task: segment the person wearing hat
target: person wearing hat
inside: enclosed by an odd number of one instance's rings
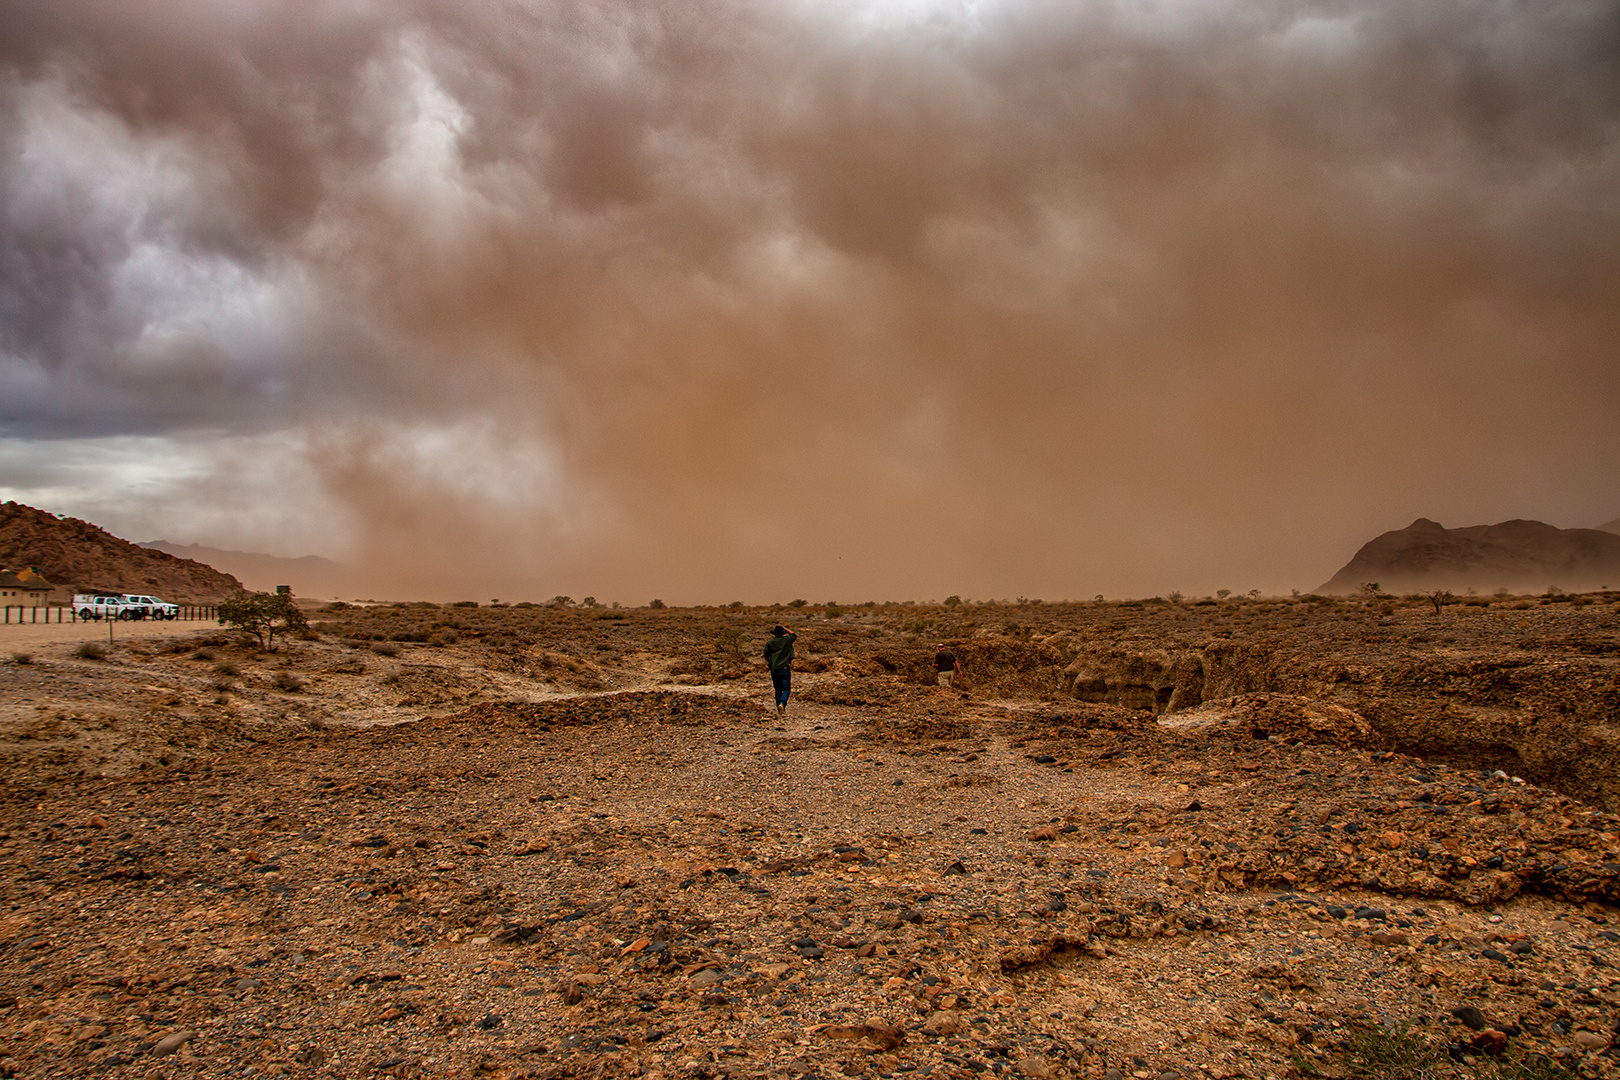
[[[961,673],[961,666],[954,654],[948,650],[946,644],[939,642],[934,660],[934,668],[936,672],[936,684],[941,687],[949,689],[953,684],[953,678]]]
[[[778,718],[785,714],[791,688],[791,664],[794,658],[794,644],[797,635],[781,624],[773,626],[772,636],[764,645],[764,654],[769,668],[775,694],[776,714]]]

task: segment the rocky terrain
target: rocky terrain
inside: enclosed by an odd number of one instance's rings
[[[1316,591],[1329,594],[1357,593],[1366,583],[1377,583],[1387,592],[1479,589],[1541,592],[1550,587],[1573,591],[1620,587],[1620,538],[1607,526],[1596,529],[1561,529],[1538,521],[1512,520],[1493,525],[1451,529],[1421,517],[1404,529],[1386,532],[1362,547],[1347,565]]]
[[[231,596],[243,587],[236,579],[205,564],[129,543],[88,522],[51,514],[17,502],[0,502],[0,567],[36,567],[57,588],[52,600],[68,601],[72,593],[93,590],[155,594],[173,603],[209,603]]]
[[[1441,603],[1380,598],[653,611],[401,605],[314,611],[312,635],[263,654],[208,626],[122,639],[99,659],[70,640],[41,640],[1,667],[0,1076],[914,1076],[947,1077],[1620,1076],[1614,1045],[1620,988],[1620,827],[1615,780],[1620,594]],[[795,703],[778,721],[756,651],[778,618],[799,630]],[[967,671],[959,691],[928,685],[933,642],[949,641]]]

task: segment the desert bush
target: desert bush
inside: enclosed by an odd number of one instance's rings
[[[1338,1076],[1351,1080],[1428,1080],[1442,1076],[1465,1075],[1480,1080],[1574,1080],[1575,1074],[1544,1054],[1513,1051],[1499,1057],[1459,1055],[1467,1072],[1454,1072],[1449,1055],[1442,1045],[1414,1031],[1407,1022],[1391,1027],[1360,1025],[1352,1029],[1335,1054],[1335,1067],[1331,1073],[1318,1068],[1307,1056],[1295,1050],[1293,1057],[1297,1072],[1304,1077]]]
[[[457,632],[453,629],[441,628],[428,636],[427,644],[438,647],[456,643],[459,639]]]
[[[620,610],[607,610],[598,615],[598,619],[611,620],[623,620],[628,618],[628,614]]]
[[[453,602],[450,606],[456,608],[466,608],[475,609],[479,606],[477,601],[467,600]]]
[[[740,610],[745,607],[744,602],[740,600],[735,600],[726,605],[732,610]]]
[[[664,609],[666,606],[664,602],[660,599],[655,598],[649,602],[648,607],[652,609]]]
[[[21,665],[30,665],[33,661],[32,654],[25,652],[12,652],[11,659],[14,664]]]
[[[279,632],[291,634],[308,629],[307,618],[295,605],[290,593],[243,592],[221,603],[217,608],[219,624],[239,630],[255,638],[262,650],[275,651],[275,634]]]
[[[335,601],[324,606],[321,610],[324,612],[339,612],[349,610],[351,606],[347,602],[339,601]]]
[[[963,602],[959,595],[953,594],[947,597],[944,602],[945,606],[952,607],[960,606]]]
[[[801,608],[807,605],[807,601],[803,599],[795,599],[789,602],[788,606],[794,608]]]
[[[277,671],[272,678],[272,683],[276,688],[285,692],[292,693],[301,691],[305,684],[301,677],[289,671]]]
[[[745,634],[744,629],[737,627],[730,627],[721,631],[718,636],[718,646],[720,650],[729,654],[736,658],[741,658],[741,647]]]
[[[86,641],[80,644],[74,651],[74,655],[80,658],[94,660],[100,660],[105,658],[107,654],[105,647],[95,642]]]
[[[217,674],[234,677],[240,675],[240,669],[235,663],[228,661],[224,661],[215,665],[214,670]]]
[[[838,605],[830,602],[825,608],[825,617],[831,619],[841,617],[844,613],[844,609]]]
[[[392,657],[398,656],[400,652],[400,646],[390,641],[380,641],[372,644],[371,649],[373,652],[383,656]]]
[[[191,659],[205,662],[209,662],[215,660],[216,654],[209,650],[205,649],[199,649],[191,654]]]

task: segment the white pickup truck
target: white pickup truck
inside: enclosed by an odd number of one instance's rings
[[[178,606],[147,595],[121,594],[78,594],[73,597],[73,609],[79,619],[99,621],[104,618],[114,618],[122,620],[143,620],[149,617],[158,619],[171,620],[178,618],[180,610]]]

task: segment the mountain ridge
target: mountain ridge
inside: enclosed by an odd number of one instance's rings
[[[242,581],[248,588],[258,591],[270,591],[278,585],[289,585],[297,596],[334,596],[351,590],[352,569],[344,564],[319,556],[290,557],[218,548],[200,544],[181,544],[164,539],[141,543],[141,547],[209,565]]]
[[[143,547],[120,538],[93,524],[73,517],[60,517],[21,503],[9,501],[0,504],[0,565],[11,567],[36,567],[55,588],[53,599],[67,600],[69,593],[96,590],[153,594],[172,602],[212,602],[227,598],[242,589],[240,580],[207,564]]]
[[[1430,519],[1419,518],[1406,528],[1385,532],[1362,546],[1345,566],[1315,591],[1324,594],[1357,592],[1366,583],[1376,582],[1387,592],[1508,588],[1515,592],[1539,592],[1553,587],[1581,591],[1620,585],[1620,534],[1602,529],[1566,529],[1527,519],[1449,529]]]

